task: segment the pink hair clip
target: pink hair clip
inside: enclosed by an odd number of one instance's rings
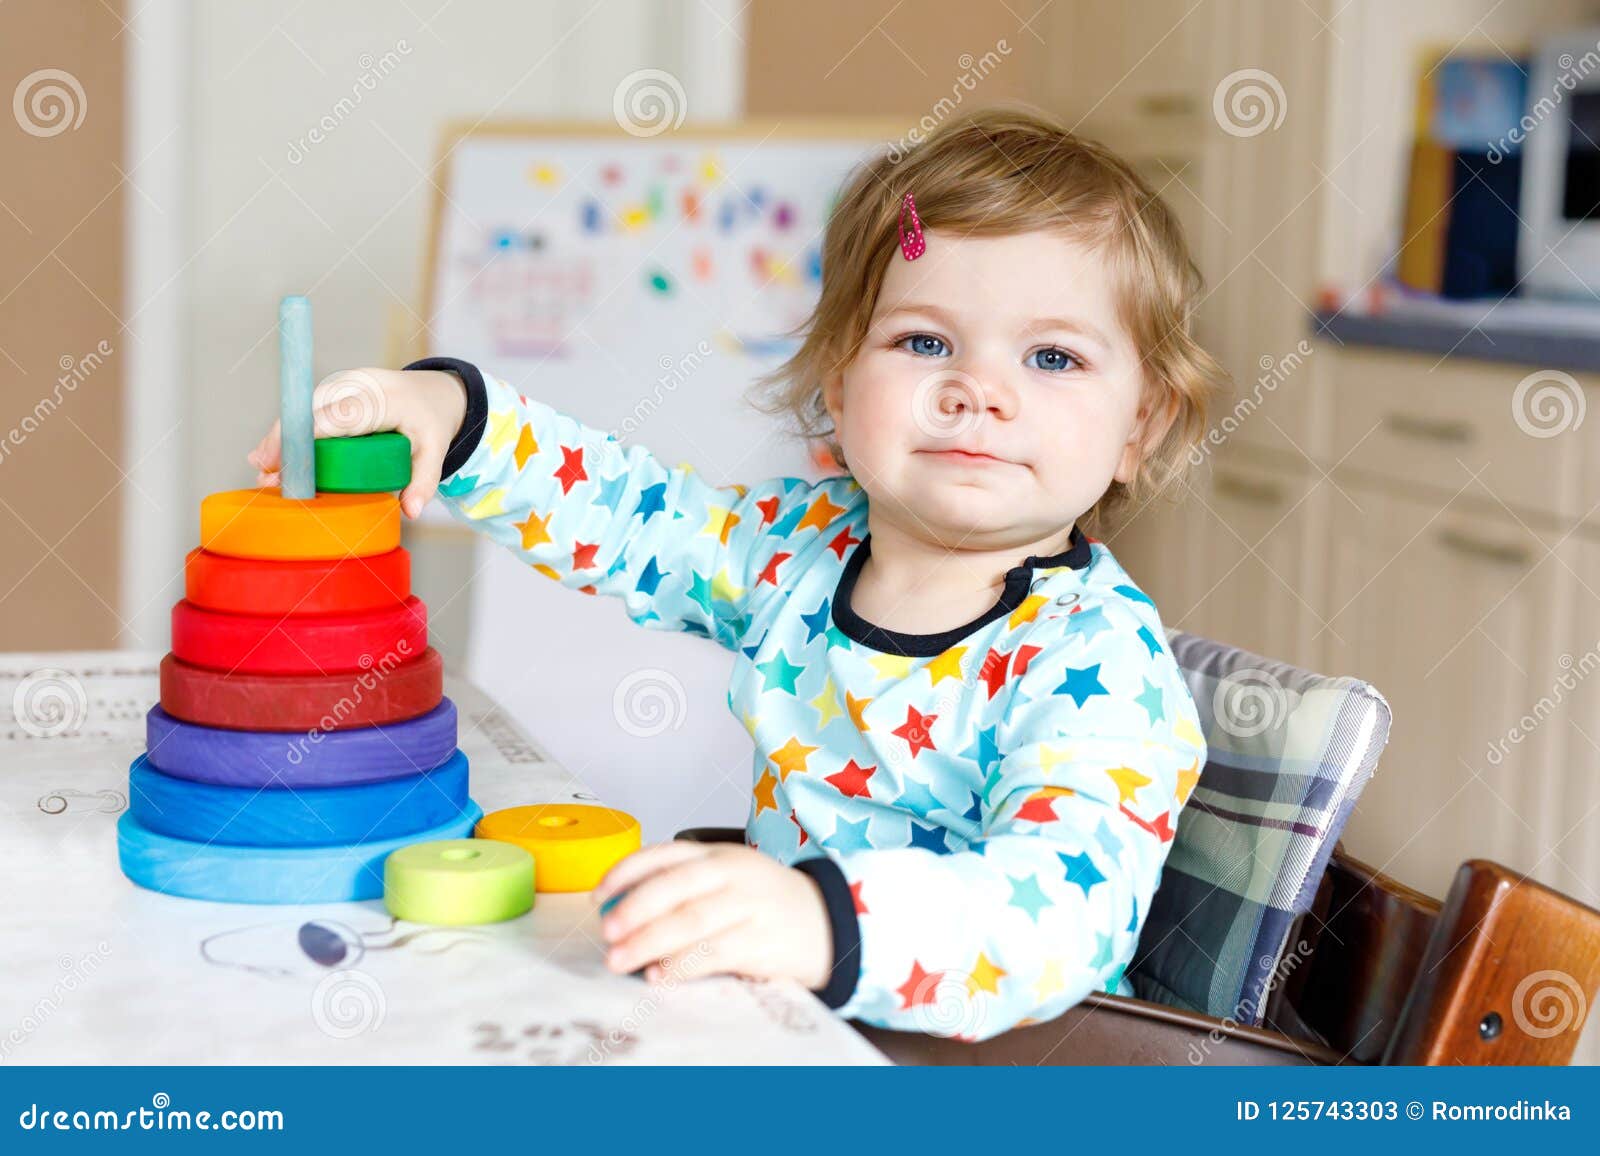
[[[915,260],[925,252],[926,244],[921,222],[915,206],[913,195],[908,192],[903,199],[898,225],[900,246],[904,257],[907,261]],[[908,234],[906,226],[906,218],[909,213],[911,226]]]

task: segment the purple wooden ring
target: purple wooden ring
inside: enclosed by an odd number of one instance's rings
[[[457,747],[457,711],[452,701],[445,697],[436,708],[414,719],[395,723],[335,730],[288,733],[223,729],[185,723],[155,705],[147,715],[147,758],[151,765],[167,774],[197,782],[246,787],[326,787],[385,781],[429,771],[449,759]]]

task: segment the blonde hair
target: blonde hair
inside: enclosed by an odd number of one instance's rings
[[[1190,449],[1203,437],[1209,405],[1230,379],[1217,361],[1195,341],[1190,326],[1203,285],[1174,214],[1127,163],[1099,143],[1082,139],[1041,115],[1021,109],[992,108],[961,115],[906,151],[892,150],[860,166],[843,189],[822,241],[822,296],[800,331],[803,343],[784,365],[758,383],[753,402],[765,412],[790,415],[800,434],[825,440],[837,464],[847,468],[823,401],[822,381],[853,361],[865,337],[889,261],[898,248],[897,226],[903,196],[911,192],[924,227],[989,237],[1040,230],[1061,234],[1104,253],[1117,287],[1117,313],[1140,355],[1147,402],[1153,414],[1177,413],[1162,439],[1146,451],[1132,483],[1114,482],[1080,521],[1086,533],[1102,533],[1126,504],[1163,492],[1184,475]]]

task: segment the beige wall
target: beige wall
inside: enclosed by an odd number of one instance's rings
[[[122,326],[122,214],[127,190],[119,170],[123,157],[121,4],[116,0],[11,0],[0,7],[0,191],[0,650],[109,647],[117,644],[122,406],[122,367],[128,336]],[[58,86],[72,108],[47,97],[37,107],[30,98]],[[14,115],[11,99],[21,85],[25,95],[22,116]],[[48,68],[70,74],[71,82],[34,75]]]

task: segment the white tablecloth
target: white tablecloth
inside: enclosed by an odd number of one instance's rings
[[[35,1063],[883,1063],[883,1057],[797,984],[668,979],[655,987],[604,970],[596,920],[587,895],[540,895],[532,914],[502,924],[456,930],[395,922],[378,901],[302,907],[230,905],[179,899],[139,889],[120,874],[114,824],[126,807],[127,765],[143,748],[145,711],[157,700],[156,655],[109,652],[0,655],[0,1062]],[[460,678],[448,677],[446,692],[460,708],[462,748],[471,762],[472,796],[487,810],[524,803],[594,799],[484,694]]]

